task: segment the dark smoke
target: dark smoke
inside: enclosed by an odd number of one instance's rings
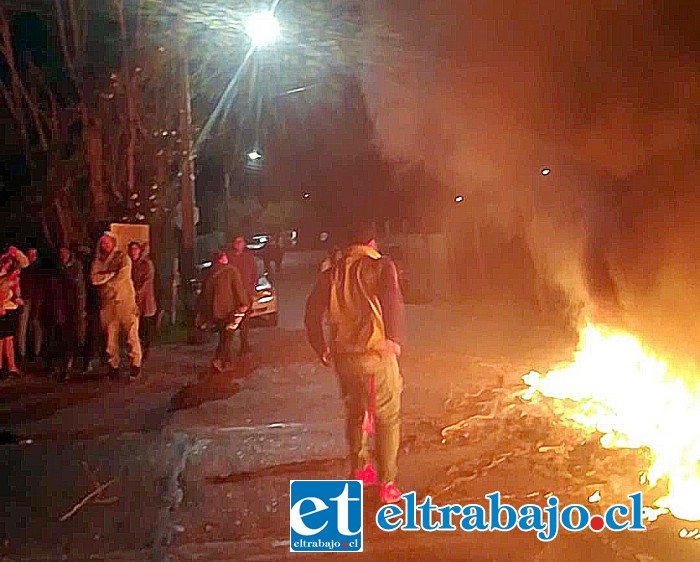
[[[480,215],[481,222],[496,221],[506,234],[523,227],[538,277],[564,289],[571,303],[584,305],[584,313],[595,320],[618,324],[640,334],[646,343],[681,356],[697,356],[700,351],[700,240],[700,181],[698,111],[700,99],[700,3],[615,0],[584,2],[493,0],[391,0],[370,2],[367,12],[369,38],[364,86],[383,149],[389,156],[425,162],[435,175],[458,193],[486,193],[491,202]],[[538,172],[545,165],[553,171],[546,178]]]

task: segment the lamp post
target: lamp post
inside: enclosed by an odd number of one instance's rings
[[[182,142],[181,163],[180,169],[181,175],[180,198],[182,218],[181,241],[181,260],[180,268],[182,277],[186,282],[191,278],[194,272],[195,226],[195,173],[192,134],[192,116],[189,66],[184,39],[180,41],[181,50],[182,77],[181,92],[181,105],[179,109],[181,138]]]
[[[191,89],[186,44],[186,34],[181,16],[178,16],[179,42],[181,65],[181,106],[179,110],[181,136],[183,144],[181,170],[180,200],[182,213],[181,261],[180,268],[183,279],[189,280],[194,272],[195,226],[195,180],[194,151],[192,129]],[[267,46],[274,42],[279,37],[280,27],[273,10],[255,13],[249,16],[245,23],[245,32],[252,42],[250,51]],[[251,162],[259,159],[263,156],[256,150],[248,154]],[[222,100],[227,96],[228,90],[236,81],[235,76],[222,96]],[[207,126],[197,142],[203,141],[209,131]],[[246,56],[246,62],[250,56]]]

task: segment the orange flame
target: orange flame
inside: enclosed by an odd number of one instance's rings
[[[556,411],[582,429],[602,432],[601,445],[606,448],[649,448],[652,462],[647,474],[642,475],[642,481],[654,486],[665,476],[668,488],[665,495],[655,502],[656,506],[666,508],[678,518],[691,521],[700,520],[700,397],[678,376],[670,372],[666,363],[644,349],[638,339],[631,335],[588,324],[582,333],[574,361],[566,366],[552,370],[545,375],[533,371],[522,378],[529,387],[522,395],[526,401],[538,394],[555,399]]]

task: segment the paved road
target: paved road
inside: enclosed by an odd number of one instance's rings
[[[0,466],[7,476],[0,481],[0,560],[255,560],[306,559],[288,552],[288,494],[290,478],[342,478],[346,473],[342,425],[342,406],[333,374],[316,362],[300,331],[304,299],[309,290],[319,254],[286,255],[285,269],[276,281],[282,303],[280,328],[253,331],[254,359],[232,379],[201,380],[214,345],[166,345],[155,349],[146,369],[146,380],[134,385],[89,381],[59,386],[44,381],[0,386],[0,427],[22,442],[0,446]],[[513,447],[492,432],[466,443],[442,444],[439,430],[467,414],[445,410],[446,398],[494,384],[515,382],[520,374],[569,357],[572,343],[570,334],[517,315],[509,306],[462,303],[458,306],[409,306],[409,340],[402,366],[405,378],[404,437],[400,467],[402,487],[423,493],[445,484],[464,462],[492,458],[495,447]],[[628,561],[681,560],[697,560],[699,542],[676,540],[678,525],[666,521],[644,536],[570,535],[546,545],[525,534],[383,534],[372,525],[371,510],[377,499],[368,491],[365,554],[346,557],[352,560],[472,560],[557,562],[563,560]],[[475,499],[495,489],[522,496],[533,490],[563,490],[564,484],[553,467],[538,463],[544,473],[536,477],[531,458],[513,458],[473,481],[466,491]],[[90,502],[64,521],[60,518],[89,493],[94,482],[114,481],[96,503]]]

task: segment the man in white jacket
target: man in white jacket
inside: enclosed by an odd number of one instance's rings
[[[105,232],[100,239],[95,258],[91,264],[90,275],[91,283],[97,287],[100,295],[100,316],[102,325],[106,335],[106,350],[110,367],[110,377],[116,380],[119,376],[120,353],[119,344],[119,336],[122,329],[126,333],[128,352],[131,367],[129,376],[133,381],[140,375],[142,352],[139,337],[139,315],[132,278],[132,264],[127,254],[116,248],[116,238],[112,232]]]

